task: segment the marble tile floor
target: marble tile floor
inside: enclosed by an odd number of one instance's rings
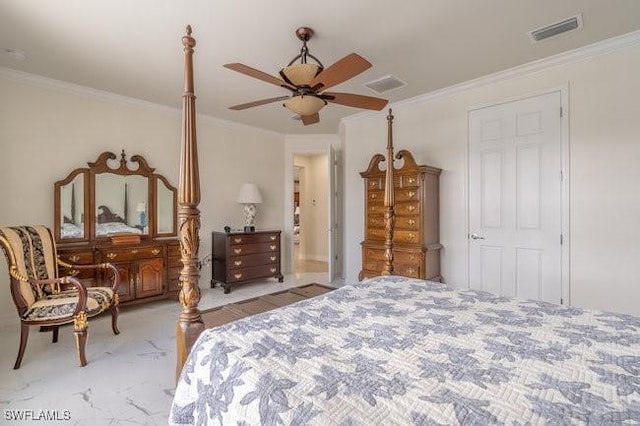
[[[88,364],[82,368],[78,366],[72,326],[61,327],[57,344],[51,344],[51,333],[41,333],[32,326],[21,369],[13,370],[20,334],[17,318],[0,324],[0,411],[0,424],[144,425],[166,425],[175,386],[175,332],[180,306],[176,301],[161,301],[121,308],[118,324],[121,334],[116,336],[112,333],[109,314],[90,319],[90,329],[86,349]],[[220,286],[213,289],[203,286],[200,307],[205,309],[243,300],[312,282],[327,283],[327,273],[288,274],[282,284],[274,280],[251,282],[235,288],[226,296]],[[12,420],[7,410],[31,410],[36,414],[41,410],[57,410],[60,418],[68,411],[70,421],[43,421],[31,422]],[[344,282],[338,281],[331,284],[340,287]]]

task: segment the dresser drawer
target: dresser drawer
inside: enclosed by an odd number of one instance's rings
[[[406,230],[419,231],[420,229],[420,223],[419,216],[398,216],[394,218],[394,229]]]
[[[91,278],[91,279],[95,278],[96,273],[96,269],[90,268],[85,269],[73,268],[61,267],[59,271],[59,276],[62,277],[67,276],[71,276],[78,279],[83,280]]]
[[[279,275],[279,265],[261,265],[242,269],[234,270],[229,271],[228,283],[232,283],[256,278],[275,276]]]
[[[114,261],[121,261],[134,260],[142,258],[160,258],[164,256],[164,251],[162,246],[147,246],[145,247],[111,248],[102,250],[100,250],[102,260],[107,262]]]
[[[230,257],[243,256],[248,254],[259,253],[279,253],[279,242],[278,241],[274,242],[258,243],[250,244],[232,245],[230,249]]]
[[[419,182],[420,176],[417,174],[406,174],[408,175],[403,175],[397,177],[400,179],[396,182],[396,187],[406,188],[413,187],[417,187],[419,186]]]
[[[421,243],[420,234],[416,231],[411,231],[407,230],[395,229],[393,235],[393,243]],[[386,230],[383,228],[373,228],[369,227],[366,232],[366,238],[373,240],[386,240]]]
[[[419,215],[420,211],[420,203],[417,201],[409,201],[405,202],[400,202],[396,203],[394,207],[394,211],[395,215]]]
[[[421,278],[420,273],[420,266],[415,264],[405,264],[393,262],[395,263],[394,268],[394,273],[400,275],[408,277],[417,278]]]
[[[229,241],[231,246],[240,245],[262,243],[275,242],[279,242],[279,235],[275,233],[258,233],[252,234],[246,233],[248,234],[236,235],[231,234],[229,237]]]
[[[419,198],[418,188],[414,187],[408,188],[396,188],[394,194],[395,202],[414,201],[418,200]]]
[[[62,261],[67,263],[74,264],[85,265],[94,263],[94,255],[93,251],[74,251],[70,252],[59,252],[58,256]]]
[[[278,265],[279,263],[279,252],[274,253],[264,253],[254,254],[243,256],[231,256],[230,263],[227,268],[234,269],[238,269],[245,268],[248,266],[252,266],[273,264]]]
[[[179,242],[178,244],[169,244],[167,247],[167,255],[170,257],[181,257],[180,246]]]

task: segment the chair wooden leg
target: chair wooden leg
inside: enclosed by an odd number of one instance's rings
[[[74,329],[76,340],[77,351],[79,358],[80,366],[84,367],[87,363],[85,355],[85,349],[87,337],[88,329],[88,325],[87,316],[85,312],[81,310],[74,318]]]
[[[19,350],[15,365],[14,364],[14,369],[19,369],[22,361],[26,346],[28,338],[29,332],[29,326],[21,323],[21,334]]]
[[[112,329],[114,333],[114,334],[118,335],[120,332],[117,326],[117,322],[119,311],[118,305],[114,305],[111,307],[112,325]]]
[[[85,353],[85,348],[87,337],[87,328],[81,330],[75,330],[76,344],[79,358],[80,366],[84,367],[87,363]]]
[[[58,339],[58,334],[59,326],[53,326],[52,329],[53,334],[52,341],[53,343],[57,343]]]

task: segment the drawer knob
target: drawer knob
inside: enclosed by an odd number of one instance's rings
[[[407,192],[407,194],[409,198],[413,198],[416,194],[415,192],[410,190],[410,191]]]
[[[234,278],[236,279],[240,279],[242,277],[242,273],[236,273],[235,275],[234,273]]]
[[[159,248],[155,248],[151,250],[152,254],[154,255],[158,255],[161,251],[161,249]]]
[[[410,261],[414,261],[415,260],[415,256],[413,255],[409,255],[408,258]]]
[[[116,258],[117,257],[117,253],[112,252],[108,252],[110,253],[107,253],[106,257],[111,260]]]
[[[77,269],[71,269],[70,271],[69,269],[68,275],[73,276],[74,276],[74,277],[78,275],[80,271]]]
[[[273,241],[277,240],[276,239],[276,237],[277,236],[274,235],[270,236],[270,240]]]
[[[376,193],[372,193],[371,195],[370,193],[370,197],[371,199],[375,199],[377,198],[377,194]]]
[[[275,256],[271,256],[270,259],[272,261],[274,261],[278,258]]]
[[[131,254],[137,254],[138,252],[138,250],[136,249],[132,249],[131,252]]]
[[[417,208],[413,205],[409,205],[407,208],[407,210],[410,212],[412,212]]]
[[[377,186],[377,182],[373,181],[371,181],[370,184],[371,187],[375,187]]]
[[[80,256],[78,255],[71,255],[69,258],[70,261],[73,262],[77,262],[80,258]]]
[[[234,251],[235,254],[240,254],[242,252],[242,248],[235,248]]]
[[[277,247],[277,245],[270,245],[270,250],[275,251]]]
[[[415,269],[414,269],[410,267],[411,268],[407,268],[407,273],[412,275],[415,274]]]
[[[416,223],[417,222],[413,219],[410,219],[409,218],[408,223],[410,226],[414,226]]]
[[[273,273],[274,273],[278,270],[275,268],[270,268],[270,272]]]
[[[242,242],[242,238],[240,237],[236,237],[235,239],[234,237],[234,242],[237,243],[238,243]]]
[[[234,261],[234,266],[241,266],[242,264],[242,260],[238,260]]]
[[[410,240],[414,240],[415,238],[415,234],[411,233],[408,234],[408,239]]]
[[[409,184],[412,184],[416,182],[416,179],[413,177],[409,177],[407,180]]]

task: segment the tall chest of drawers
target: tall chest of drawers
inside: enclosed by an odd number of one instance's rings
[[[440,281],[440,251],[442,247],[439,241],[439,181],[440,169],[424,165],[417,165],[410,152],[402,149],[395,157],[401,161],[401,168],[394,167],[394,231],[393,242],[394,274],[423,279]],[[384,264],[384,245],[385,237],[384,214],[384,197],[385,171],[380,169],[379,164],[385,157],[378,154],[373,157],[367,170],[361,173],[365,186],[365,240],[361,243],[362,251],[362,269],[359,275],[359,280],[380,275]]]
[[[215,287],[216,282],[223,285],[225,294],[230,292],[232,285],[237,285],[251,280],[274,277],[282,283],[283,277],[281,270],[281,231],[258,231],[254,232],[212,232],[212,273],[211,288]]]

